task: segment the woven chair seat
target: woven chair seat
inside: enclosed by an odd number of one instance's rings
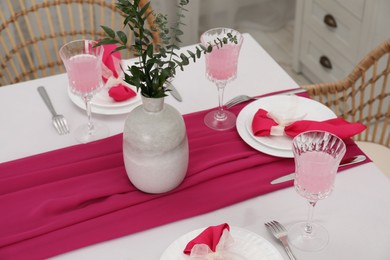
[[[379,157],[388,156],[386,160],[390,160],[390,80],[389,76],[390,70],[390,38],[368,53],[355,67],[351,73],[346,78],[336,82],[322,83],[301,86],[307,89],[310,97],[324,104],[334,111],[338,117],[342,117],[351,122],[359,122],[365,124],[368,128],[363,132],[353,138],[357,141],[368,142],[380,145],[375,152],[372,147],[366,148],[362,144],[362,150],[370,150],[372,160],[376,162],[374,157],[375,153],[379,153]],[[390,163],[388,162],[383,170],[389,172],[390,170]],[[377,159],[378,164],[383,159]]]
[[[356,143],[360,149],[364,151],[367,155],[370,159],[371,158],[381,171],[384,172],[387,177],[390,178],[390,161],[389,163],[390,155],[390,149],[382,145],[376,143],[368,142],[357,141]]]
[[[315,84],[302,86],[304,88],[308,89],[308,94],[314,99],[324,104],[333,110],[338,117],[342,117],[351,122],[361,122],[367,126],[367,130],[360,134],[355,136],[355,140],[373,142],[390,147],[390,129],[389,125],[390,119],[390,81],[389,77],[390,69],[390,38],[377,47],[368,54],[364,58],[345,79],[336,82]]]

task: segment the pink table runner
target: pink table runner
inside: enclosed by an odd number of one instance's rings
[[[127,178],[122,158],[122,135],[113,136],[106,139],[84,145],[78,145],[6,163],[0,164],[0,206],[1,210],[0,233],[0,259],[36,259],[45,258],[103,241],[123,236],[171,222],[209,212],[257,196],[292,185],[292,181],[276,185],[270,185],[270,180],[294,171],[293,159],[278,158],[261,153],[248,146],[239,136],[235,129],[223,132],[209,130],[203,123],[205,111],[184,115],[189,140],[190,154],[188,173],[183,183],[177,188],[169,193],[154,195],[143,193],[134,188]],[[362,153],[353,141],[347,141],[347,156]],[[238,113],[245,104],[233,107],[233,112]]]

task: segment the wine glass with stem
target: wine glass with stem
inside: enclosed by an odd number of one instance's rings
[[[84,40],[74,40],[62,46],[59,51],[60,55],[66,69],[69,81],[69,90],[74,94],[81,97],[85,104],[88,119],[87,123],[76,128],[74,133],[76,140],[82,143],[87,143],[91,141],[100,139],[108,136],[109,132],[107,125],[92,122],[91,109],[91,98],[103,87],[102,76],[102,57],[104,49],[102,46],[95,47],[97,42],[90,40],[82,39]]]
[[[216,84],[218,92],[218,97],[219,105],[217,110],[214,110],[207,113],[204,119],[205,124],[209,127],[216,130],[225,130],[233,128],[236,122],[236,116],[231,112],[224,109],[223,104],[223,99],[225,87],[227,83],[235,79],[237,75],[238,58],[243,40],[243,36],[236,30],[228,28],[215,28],[204,32],[201,36],[201,43],[205,46],[212,44],[214,47],[212,52],[205,55],[206,65],[206,74],[208,79]],[[222,46],[215,46],[218,39],[222,39],[229,34],[236,37],[237,42],[227,42]]]
[[[297,193],[308,200],[309,206],[308,217],[306,221],[297,223],[291,226],[288,231],[290,243],[302,251],[318,251],[324,248],[329,242],[329,235],[327,231],[323,226],[312,221],[314,208],[319,200],[325,199],[331,194],[339,164],[346,151],[346,147],[343,141],[336,136],[328,132],[322,131],[310,131],[299,134],[295,137],[292,142],[295,164],[295,173],[294,186]]]

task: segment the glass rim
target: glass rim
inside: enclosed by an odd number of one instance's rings
[[[298,138],[300,138],[305,135],[308,134],[313,133],[326,134],[337,140],[341,145],[342,155],[340,158],[341,161],[341,159],[345,154],[347,150],[347,146],[345,142],[341,138],[334,134],[330,132],[322,130],[308,130],[310,131],[305,131],[299,134],[294,137],[291,143],[292,145],[292,149],[295,159],[296,154],[295,149],[294,147],[299,144]],[[334,141],[333,143],[335,143]]]
[[[345,142],[338,136],[330,132],[323,130],[307,130],[309,131],[305,131],[300,133],[293,138],[292,142],[294,142],[294,138],[295,139],[300,136],[302,136],[306,134],[313,133],[325,133],[330,135],[338,139],[345,144]]]
[[[237,36],[238,37],[238,41],[237,45],[241,45],[243,41],[243,37],[242,33],[235,29],[227,27],[215,27],[217,28],[212,28],[207,30],[201,34],[200,39],[202,44],[204,44],[208,42],[204,42],[203,39],[206,34],[212,32],[210,31],[215,31],[219,30],[223,31],[224,30],[234,32],[233,34]]]
[[[77,40],[73,40],[66,43],[60,47],[59,52],[60,54],[60,56],[63,51],[63,49],[67,46],[68,46],[73,43],[80,42],[84,41],[93,43],[97,44],[98,42],[97,40],[87,39],[75,39]],[[103,48],[103,46],[98,46],[95,48]]]

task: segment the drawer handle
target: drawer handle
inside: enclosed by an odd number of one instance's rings
[[[328,14],[324,16],[324,23],[328,26],[333,28],[337,28],[337,23],[335,19],[331,14]]]
[[[332,64],[329,58],[325,56],[321,56],[319,61],[322,66],[328,69],[332,69]]]

